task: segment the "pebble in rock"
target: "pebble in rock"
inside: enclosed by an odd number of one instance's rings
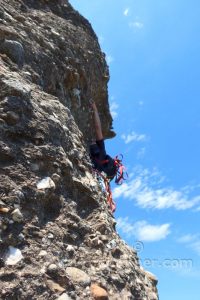
[[[24,241],[25,239],[25,237],[23,233],[20,233],[18,236],[18,237],[20,241]]]
[[[68,245],[66,249],[66,251],[70,254],[68,255],[72,255],[70,256],[74,255],[75,251],[74,247],[72,245]]]
[[[47,279],[46,284],[51,291],[54,292],[64,292],[65,290],[64,288],[57,283],[52,280],[48,280]]]
[[[1,213],[8,213],[9,212],[9,208],[3,207],[1,207],[0,210]]]
[[[92,284],[91,287],[91,291],[92,295],[95,300],[108,300],[108,298],[109,300],[108,295],[107,291],[96,284]]]
[[[46,177],[44,178],[37,183],[37,188],[38,190],[45,189],[55,189],[55,184],[53,180],[49,177]]]
[[[68,245],[66,249],[68,251],[74,251],[74,247],[72,245]]]
[[[71,298],[65,293],[63,294],[59,297],[55,300],[71,300]]]
[[[39,254],[39,256],[42,256],[40,257],[45,256],[47,255],[47,251],[43,250],[41,250]]]
[[[7,265],[16,265],[22,258],[23,260],[23,256],[20,249],[10,246],[9,245],[8,253],[7,251],[5,263]]]
[[[53,264],[50,264],[48,267],[48,272],[53,273],[55,273],[58,269],[57,265]]]
[[[71,280],[84,286],[90,285],[91,281],[90,277],[83,271],[77,268],[73,267],[68,267],[67,269],[66,267],[66,272],[68,276],[69,276]]]
[[[20,222],[19,223],[23,221],[24,218],[20,210],[18,208],[14,210],[11,215],[12,215],[12,219],[16,222]]]
[[[54,239],[54,235],[51,233],[49,233],[47,237],[49,238],[47,239]]]
[[[56,183],[58,183],[61,179],[60,175],[59,175],[55,173],[52,175],[53,182],[54,181]]]

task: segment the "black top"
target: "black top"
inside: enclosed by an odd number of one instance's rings
[[[101,172],[103,171],[104,172],[111,178],[113,178],[115,176],[116,172],[116,167],[114,163],[114,160],[106,153],[104,140],[100,140],[95,142],[97,143],[90,146],[90,153],[94,168]]]

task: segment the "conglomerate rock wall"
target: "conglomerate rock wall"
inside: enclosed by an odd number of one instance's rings
[[[109,74],[104,54],[100,50],[97,38],[88,21],[78,14],[67,1],[57,0],[0,0],[0,299],[36,299],[118,299],[157,300],[156,277],[140,268],[136,252],[122,241],[115,230],[116,223],[106,202],[106,196],[93,173],[88,153],[88,145],[94,137],[93,126],[89,103],[91,97],[97,104],[102,122],[104,136],[111,139],[115,134],[112,130],[112,120],[109,110],[107,88]]]

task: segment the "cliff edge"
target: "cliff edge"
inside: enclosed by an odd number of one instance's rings
[[[116,136],[112,129],[112,119],[109,109],[107,87],[109,73],[104,54],[102,53],[96,36],[89,22],[71,7],[69,1],[55,0],[0,0],[0,299],[14,300],[45,299],[59,300],[80,299],[114,299],[157,300],[156,278],[141,268],[136,252],[121,240],[115,229],[116,222],[110,211],[104,194],[98,181],[93,174],[88,152],[88,146],[94,135],[88,99],[93,98],[97,104],[103,125],[104,137],[109,138]]]

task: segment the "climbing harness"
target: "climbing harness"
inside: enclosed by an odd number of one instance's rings
[[[124,179],[125,181],[128,177],[127,171],[126,173],[125,171],[126,169],[122,163],[123,157],[123,155],[121,154],[112,159],[115,167],[115,174],[112,176],[107,175],[107,176],[110,180],[111,181],[115,176],[115,182],[117,185],[121,185],[123,182]],[[95,158],[95,161],[101,165],[103,166],[104,165],[109,163],[109,159],[101,160],[100,160],[97,158]]]

